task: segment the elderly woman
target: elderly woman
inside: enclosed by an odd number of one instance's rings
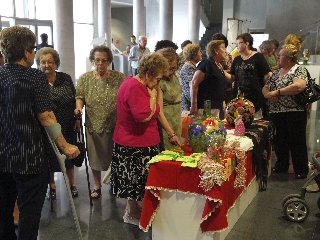
[[[169,66],[169,71],[165,74],[163,78],[159,84],[161,90],[159,95],[163,100],[163,111],[164,115],[168,121],[174,132],[180,138],[182,129],[181,120],[181,97],[182,89],[176,74],[178,63],[179,58],[178,55],[173,48],[164,48],[157,51],[161,54],[168,60]],[[164,149],[171,149],[174,147],[171,143],[168,137],[166,137],[166,131],[162,130],[163,141],[163,145]]]
[[[220,118],[223,119],[224,117],[224,110],[223,103],[226,97],[226,92],[227,82],[223,68],[221,62],[227,59],[227,55],[225,47],[225,42],[222,40],[211,40],[207,46],[206,51],[208,58],[201,61],[197,67],[197,69],[193,77],[191,87],[191,107],[190,114],[197,114],[199,109],[204,109],[204,100],[211,100],[211,106],[212,110],[218,109]]]
[[[53,106],[53,111],[62,128],[62,132],[68,142],[74,142],[75,136],[74,128],[75,124],[74,116],[75,102],[75,89],[71,76],[65,73],[56,71],[60,65],[60,59],[57,51],[50,47],[44,47],[37,51],[36,56],[36,62],[39,68],[47,77],[50,88],[50,95]],[[56,187],[54,177],[54,172],[60,172],[61,170],[57,159],[55,153],[51,150],[50,178],[50,196],[52,200],[56,200]],[[65,162],[66,170],[71,190],[73,198],[78,196],[78,191],[75,185],[74,174],[74,166],[72,160],[66,160]]]
[[[182,111],[190,111],[191,106],[190,89],[191,79],[192,81],[193,76],[196,71],[196,64],[202,59],[202,55],[200,46],[197,44],[188,44],[188,45],[184,47],[183,52],[184,57],[186,61],[182,67],[180,71],[179,78],[180,83],[182,87],[181,106]]]
[[[91,194],[92,199],[97,199],[101,197],[101,171],[105,171],[108,170],[112,156],[112,148],[113,144],[112,139],[115,124],[116,110],[116,96],[118,89],[124,78],[124,74],[116,71],[110,70],[108,68],[114,58],[111,51],[107,46],[95,46],[90,52],[89,58],[95,69],[80,76],[76,89],[76,106],[75,113],[79,112],[82,113],[83,106],[86,106],[85,116],[86,136],[89,162],[92,170],[95,186]]]
[[[145,56],[141,59],[138,69],[138,75],[128,77],[122,84],[118,92],[117,99],[117,121],[113,137],[114,143],[111,173],[111,182],[112,192],[119,198],[127,198],[127,206],[123,219],[125,223],[139,225],[140,211],[137,201],[141,201],[144,195],[144,191],[148,173],[148,168],[147,163],[153,156],[158,155],[160,139],[157,123],[157,118],[167,133],[172,143],[179,143],[178,139],[175,135],[164,116],[161,108],[162,100],[159,94],[160,90],[158,84],[168,70],[168,62],[160,53],[153,53]]]
[[[7,64],[0,68],[0,157],[1,161],[0,168],[0,239],[17,239],[16,233],[13,221],[13,212],[15,201],[18,196],[19,214],[18,239],[37,239],[42,207],[44,202],[49,178],[48,160],[47,153],[48,138],[43,129],[47,130],[49,137],[68,158],[73,158],[79,155],[78,148],[67,143],[61,132],[60,124],[56,122],[55,114],[51,111],[53,107],[49,97],[50,93],[46,76],[40,71],[30,67],[34,64],[36,35],[29,29],[18,25],[1,30],[0,35],[0,49]]]
[[[264,40],[259,47],[260,51],[264,56],[272,72],[278,68],[277,64],[277,60],[275,55],[274,54],[274,50],[272,42],[269,40]]]
[[[270,100],[270,115],[275,127],[276,133],[274,139],[275,152],[277,157],[277,161],[273,170],[274,173],[288,172],[290,152],[295,173],[296,179],[306,178],[308,171],[308,159],[306,141],[306,132],[307,116],[306,107],[298,105],[295,101],[295,96],[304,90],[306,86],[307,76],[307,71],[304,67],[297,64],[300,49],[299,45],[285,44],[282,47],[279,53],[279,59],[278,61],[279,69],[273,72],[271,77],[263,88],[264,97]]]

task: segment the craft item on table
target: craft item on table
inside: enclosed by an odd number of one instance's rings
[[[239,150],[246,152],[253,149],[254,145],[252,140],[248,137],[247,136],[243,136],[227,135],[226,138],[225,145],[224,143],[224,148],[227,147],[231,147],[231,145],[235,142],[239,143]]]
[[[221,160],[221,164],[224,166],[225,170],[225,174],[226,180],[230,180],[229,179],[235,166],[235,159],[229,158],[223,158],[225,159]]]
[[[233,141],[230,145],[226,140],[226,144],[224,148],[223,149],[224,156],[227,156],[231,154],[235,154],[236,159],[236,163],[237,163],[235,167],[236,176],[234,184],[234,187],[237,188],[244,187],[245,185],[246,176],[247,174],[245,164],[247,156],[246,155],[246,151],[241,150],[240,147],[240,142],[236,141]]]
[[[163,151],[159,154],[153,157],[147,164],[151,164],[156,163],[162,161],[178,161],[182,162],[181,166],[185,167],[189,167],[196,168],[198,162],[201,157],[201,154],[199,153],[195,153],[188,156],[186,156],[182,153],[180,153],[168,150],[164,150],[166,151]]]
[[[208,154],[203,153],[201,158],[198,163],[198,168],[199,168],[201,172],[199,178],[200,176],[200,181],[199,185],[204,191],[208,191],[214,187],[214,185],[216,185],[221,186],[222,184],[226,179],[225,171],[225,167],[220,163],[213,161],[211,161],[213,160],[206,155]]]
[[[245,134],[245,127],[242,119],[242,115],[238,114],[238,115],[235,121],[235,128],[234,135],[239,136],[244,136]]]
[[[230,101],[226,108],[226,119],[228,123],[232,126],[235,126],[235,120],[240,112],[242,113],[242,120],[244,124],[246,127],[250,125],[253,122],[255,110],[254,104],[250,101],[249,100],[242,97],[238,97]]]
[[[188,132],[189,136],[189,143],[191,147],[193,152],[203,152],[207,151],[207,147],[211,145],[218,146],[222,146],[224,143],[226,135],[226,129],[224,123],[220,120],[216,118],[210,117],[199,116],[190,123]]]
[[[166,150],[164,151],[163,151],[159,154],[153,157],[153,158],[147,163],[150,164],[162,161],[171,161],[176,159],[183,154],[175,152],[174,151]]]

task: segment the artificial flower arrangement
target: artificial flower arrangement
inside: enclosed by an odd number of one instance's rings
[[[235,125],[235,121],[240,113],[241,116],[242,114],[242,120],[245,126],[248,126],[253,122],[254,118],[255,108],[253,103],[247,99],[242,97],[239,97],[232,100],[228,104],[226,108],[226,119],[229,124],[234,127]]]
[[[227,132],[224,123],[220,120],[216,118],[208,116],[210,117],[199,118],[195,118],[189,125],[188,134],[189,139],[189,144],[191,147],[193,152],[206,152],[208,149],[208,147],[221,148],[224,144]]]

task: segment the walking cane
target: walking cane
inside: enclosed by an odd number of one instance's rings
[[[57,157],[62,173],[63,173],[64,181],[66,185],[68,195],[70,204],[72,211],[74,221],[79,238],[79,240],[83,240],[83,238],[80,226],[79,219],[77,215],[77,214],[74,203],[70,187],[69,182],[67,178],[66,170],[65,165],[66,156],[61,154],[56,145],[55,142],[52,141],[47,131],[48,138],[55,153]]]
[[[84,139],[86,139],[84,134],[82,120],[82,115],[79,110],[79,112],[76,115],[76,119],[79,120],[80,120],[80,130],[79,128],[81,139],[84,143],[84,153],[85,151],[84,158],[86,170],[87,181],[88,189],[90,204],[91,208],[93,205],[93,204],[91,196],[91,191],[89,175],[88,164],[88,154],[87,141],[84,141]]]

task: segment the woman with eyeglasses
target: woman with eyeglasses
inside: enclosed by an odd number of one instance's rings
[[[159,53],[163,55],[167,59],[169,64],[169,68],[167,73],[165,73],[163,77],[159,83],[160,89],[159,95],[162,99],[163,104],[162,105],[164,115],[168,121],[174,132],[172,133],[180,138],[181,136],[182,125],[181,122],[181,102],[182,88],[176,73],[178,65],[179,57],[174,48],[168,47],[170,48],[163,48],[157,51]],[[162,140],[163,148],[168,150],[174,148],[174,145],[172,145],[170,139],[172,136],[162,129]]]
[[[95,186],[91,194],[91,198],[98,199],[101,197],[101,171],[107,171],[111,163],[113,142],[112,137],[115,125],[116,117],[116,95],[119,87],[125,76],[121,73],[107,68],[112,63],[113,57],[111,50],[107,46],[101,45],[93,48],[90,52],[89,59],[95,68],[79,77],[76,89],[76,105],[75,114],[82,113],[84,105],[85,107],[85,115],[86,139],[89,162],[91,167]]]
[[[68,142],[74,142],[75,136],[74,128],[75,124],[74,114],[75,102],[75,88],[71,76],[65,73],[56,71],[60,65],[60,59],[57,51],[50,47],[44,47],[37,51],[35,57],[38,68],[46,75],[50,88],[50,96],[53,107],[53,111],[62,128],[62,132]],[[62,172],[55,154],[52,150],[50,153],[50,181],[49,185],[50,189],[49,196],[52,200],[56,200],[56,187],[54,177],[54,172]],[[75,185],[74,168],[72,160],[66,160],[65,163],[66,170],[71,190],[73,198],[78,196],[78,190]]]
[[[151,158],[159,153],[159,148],[160,138],[157,123],[158,119],[173,144],[179,144],[179,140],[165,118],[161,107],[162,103],[159,86],[159,82],[167,71],[169,66],[167,60],[157,52],[143,56],[139,63],[137,76],[128,76],[120,87],[117,96],[117,101],[116,105],[117,111],[117,121],[113,137],[114,143],[111,171],[111,182],[112,192],[119,198],[123,198],[127,199],[127,205],[123,218],[124,222],[138,226],[141,212],[138,202],[143,199],[145,186],[149,170],[147,163]]]

